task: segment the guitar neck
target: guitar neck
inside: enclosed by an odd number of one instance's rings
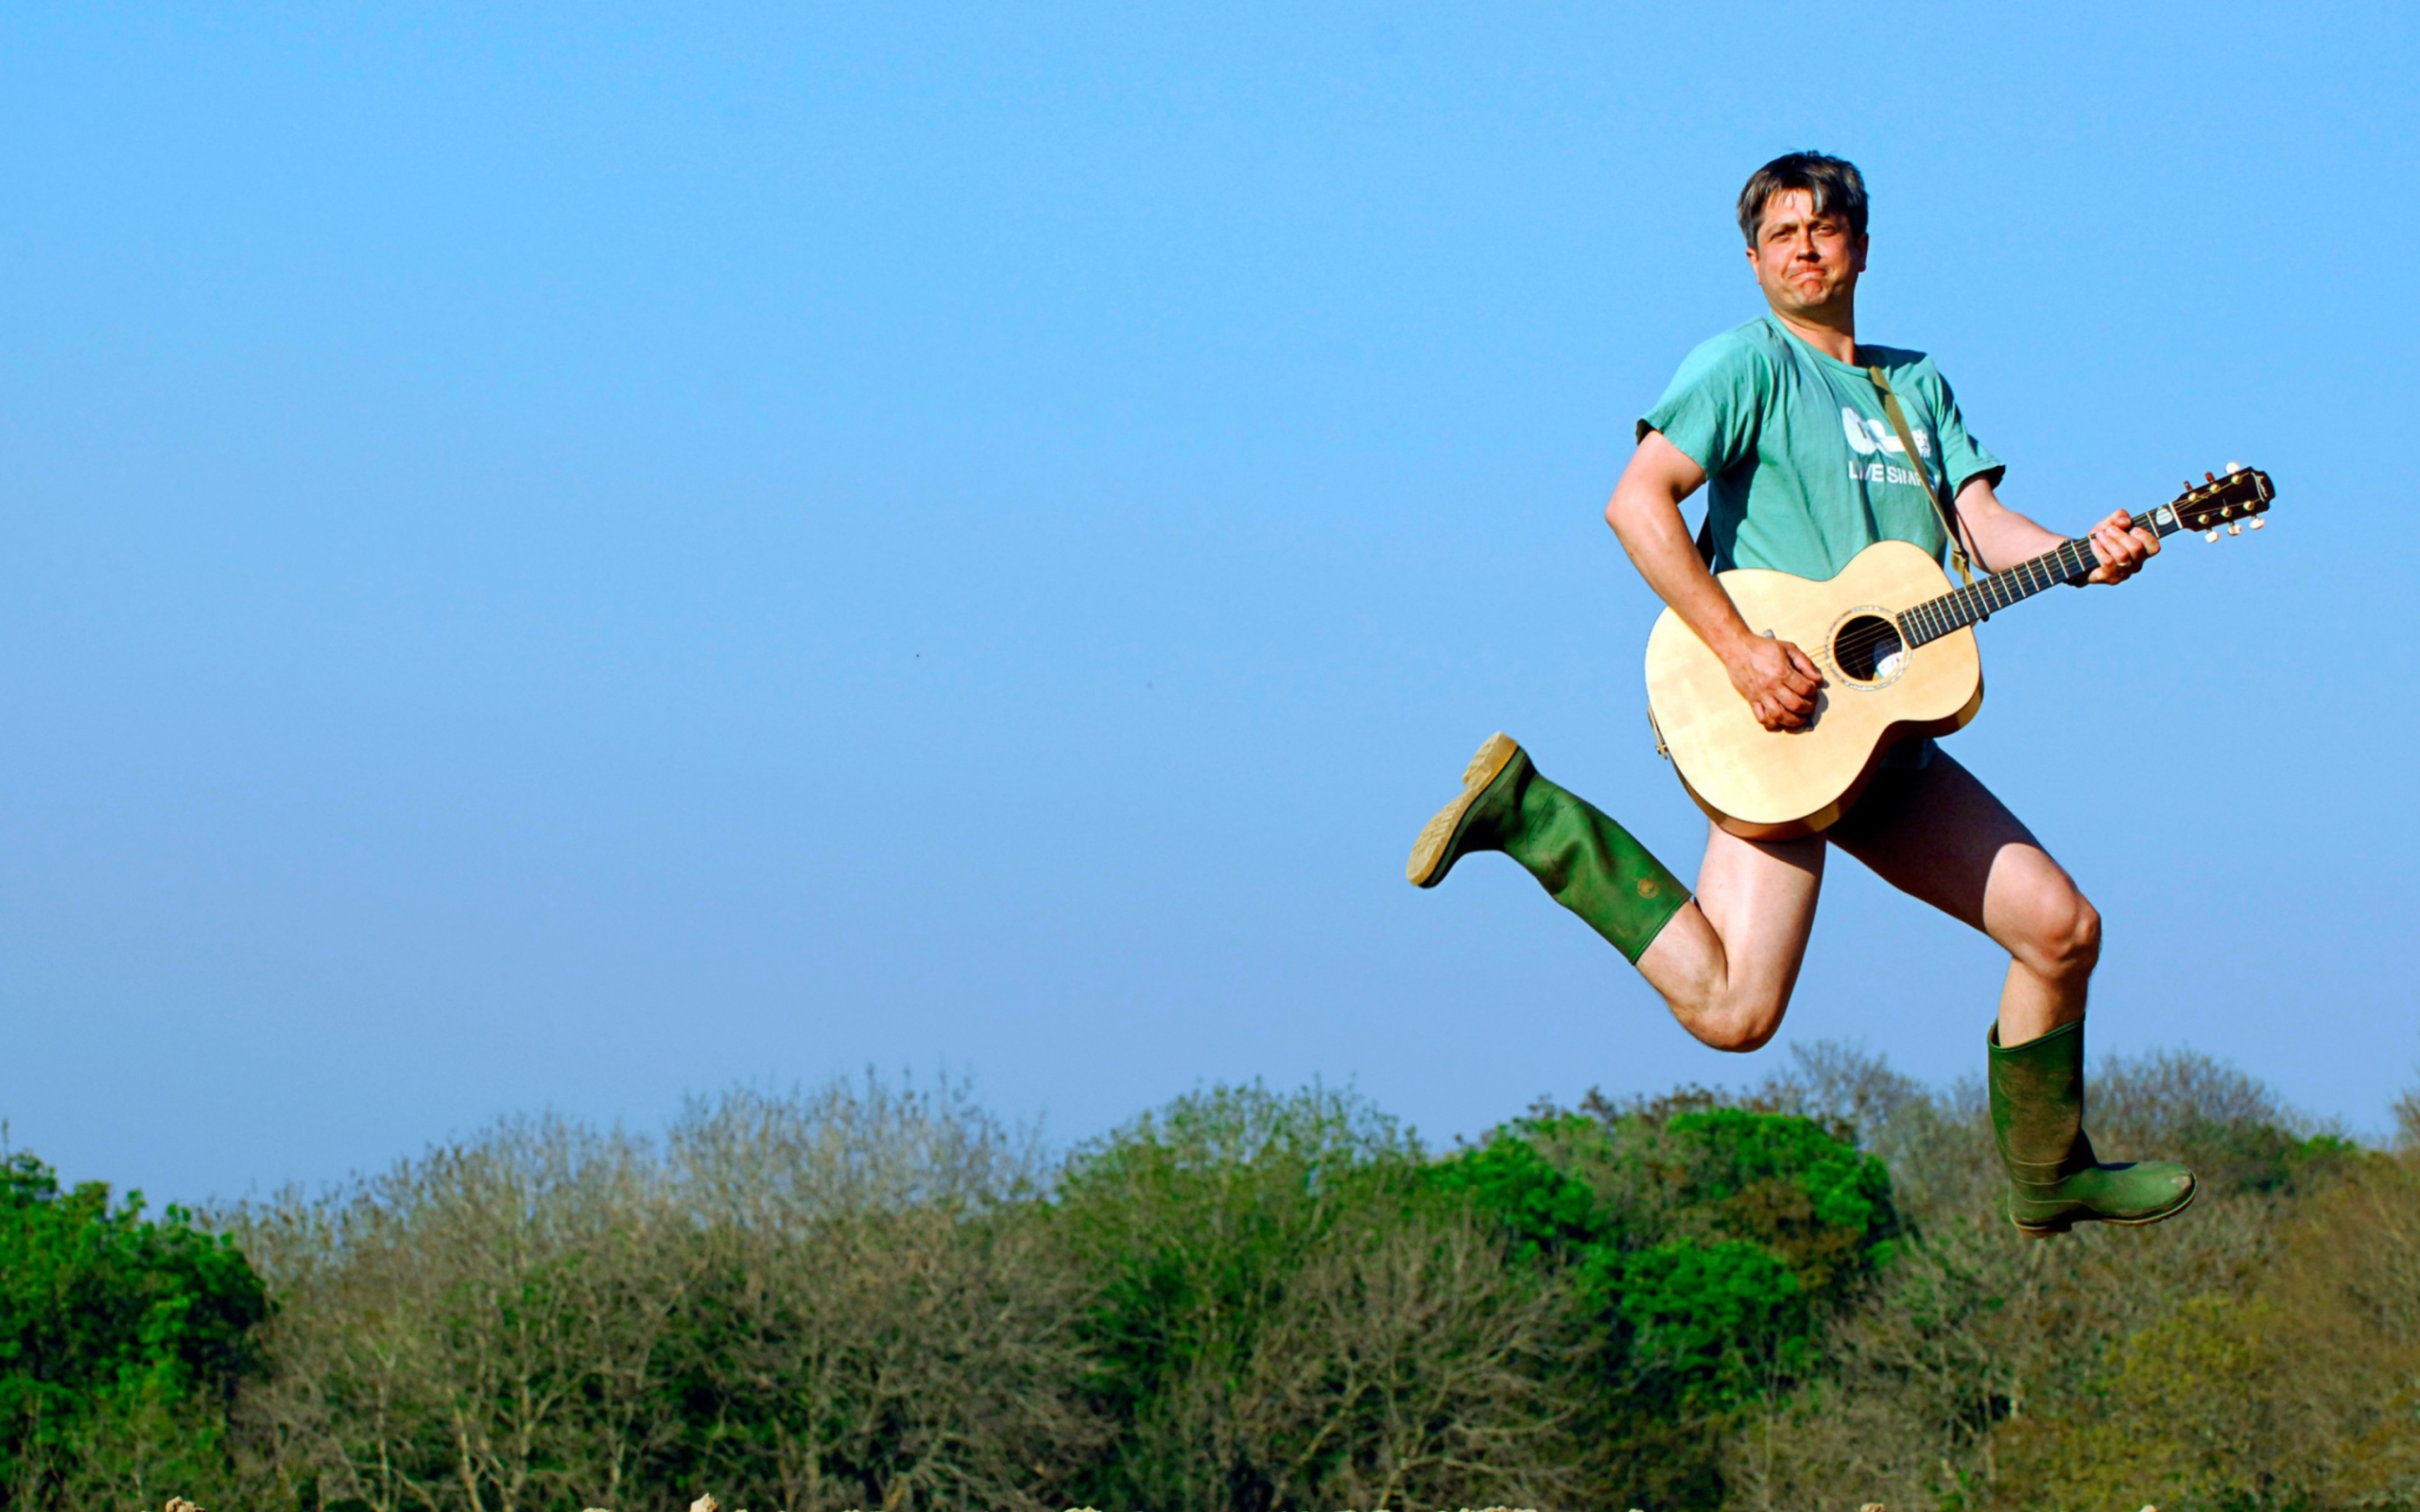
[[[2048,588],[2083,580],[2100,564],[2087,540],[2071,540],[2048,552],[1905,610],[1897,616],[1902,641],[1910,649],[1985,620],[1995,611],[2009,607]],[[2172,507],[2133,516],[2130,527],[2148,530],[2162,538],[2184,527],[2177,511]]]

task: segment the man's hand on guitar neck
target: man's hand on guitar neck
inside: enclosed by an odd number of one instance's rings
[[[1969,480],[1958,493],[1957,506],[1980,555],[1975,565],[1978,572],[1999,570],[2060,546],[2066,539],[2000,503],[1989,480],[1981,476]],[[2095,584],[2114,584],[2133,576],[2161,549],[2157,538],[2147,530],[2129,530],[2132,517],[2122,508],[2093,526],[2087,536],[2100,563],[2085,581]]]
[[[2088,538],[2101,564],[2091,573],[2085,581],[2096,584],[2114,584],[2134,576],[2151,557],[2162,550],[2156,537],[2148,530],[2130,529],[2132,516],[2121,508],[2093,527]]]

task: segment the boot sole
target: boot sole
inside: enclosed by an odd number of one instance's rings
[[[1407,878],[1415,887],[1431,887],[1443,879],[1442,863],[1469,808],[1520,751],[1519,744],[1499,731],[1485,741],[1471,760],[1462,776],[1463,791],[1430,819],[1420,831],[1407,867]]]
[[[2069,1218],[2051,1225],[2031,1226],[2017,1222],[2012,1215],[2011,1222],[2024,1237],[2031,1239],[2046,1239],[2071,1231],[2077,1222],[2096,1222],[2118,1227],[2145,1227],[2166,1221],[2188,1208],[2198,1194],[2198,1182],[2172,1206],[2157,1213],[2136,1218]]]

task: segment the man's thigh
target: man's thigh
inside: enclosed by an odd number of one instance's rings
[[[1939,750],[1922,770],[1885,773],[1844,818],[1826,833],[1829,839],[1890,884],[2014,948],[2044,905],[2061,906],[2078,897],[2073,881],[2008,808],[1955,759]]]
[[[1819,899],[1827,845],[1821,836],[1780,842],[1747,841],[1710,824],[1707,847],[1699,875],[1696,902],[1721,942],[1729,988],[1736,994],[1770,1001],[1775,1013],[1786,1005],[1804,958]]]

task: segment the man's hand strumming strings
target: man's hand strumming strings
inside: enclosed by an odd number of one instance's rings
[[[1793,643],[1762,637],[1748,638],[1724,658],[1730,679],[1765,729],[1775,731],[1805,727],[1816,708],[1817,696],[1824,680],[1809,658]]]

